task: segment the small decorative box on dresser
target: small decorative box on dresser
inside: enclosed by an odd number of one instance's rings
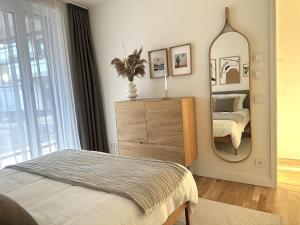
[[[195,106],[195,99],[192,97],[185,97],[181,98],[161,99],[155,99],[131,101],[123,101],[115,103],[116,118],[119,150],[119,154],[123,155],[152,158],[161,160],[172,161],[183,165],[188,166],[196,159],[198,154],[197,150],[196,129]]]

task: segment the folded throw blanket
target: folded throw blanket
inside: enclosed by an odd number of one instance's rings
[[[81,150],[66,150],[57,152],[15,165],[6,167],[46,177],[62,182],[118,195],[132,200],[146,213],[150,212],[162,203],[166,198],[170,197],[189,172],[187,169],[174,163],[162,161],[122,156],[108,154]]]
[[[3,225],[38,225],[37,223],[29,213],[21,206],[16,202],[8,197],[1,194],[0,195],[0,224]]]
[[[236,122],[238,124],[243,124],[244,118],[242,115],[238,114],[233,112],[233,113],[214,112],[213,115],[213,120],[230,120]]]

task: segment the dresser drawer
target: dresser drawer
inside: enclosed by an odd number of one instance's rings
[[[183,135],[182,111],[181,106],[181,100],[166,100],[164,101],[159,101],[145,102],[145,106],[147,125],[148,140],[148,144],[153,144],[173,146],[182,147],[184,146]]]
[[[115,103],[116,118],[118,138],[119,141],[129,141],[138,143],[141,142],[146,143],[147,141],[147,135],[146,124],[145,111],[144,102],[140,102],[136,101],[137,102]]]
[[[182,147],[166,146],[162,145],[146,144],[142,144],[130,142],[119,142],[119,154],[122,155],[132,156],[139,157],[150,158],[167,161],[170,161],[178,163],[184,165],[184,148]]]

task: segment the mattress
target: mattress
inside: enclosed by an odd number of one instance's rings
[[[235,112],[224,112],[224,114],[229,113],[233,113],[241,115],[243,117],[243,121],[240,123],[236,123],[235,121],[229,120],[213,120],[213,136],[216,137],[224,137],[228,135],[232,135],[231,136],[232,143],[237,150],[241,142],[242,134],[243,133],[245,128],[249,122],[250,120],[250,114],[248,109],[243,109]]]
[[[250,121],[250,116],[249,109],[244,109],[240,110],[232,113],[236,113],[242,115],[244,119],[243,122],[243,123],[242,125],[244,129],[248,124]]]
[[[18,202],[22,206],[31,214],[40,225],[156,225],[163,224],[167,219],[179,206],[188,201],[197,204],[198,198],[197,188],[191,172],[187,175],[183,181],[169,198],[151,213],[145,214],[135,203],[128,199],[115,195],[63,183],[39,176],[11,169],[0,170],[0,193],[4,194]]]

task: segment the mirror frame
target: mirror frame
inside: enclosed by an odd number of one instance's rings
[[[221,159],[227,162],[234,163],[239,163],[244,161],[248,158],[249,158],[252,152],[253,148],[253,137],[252,130],[253,132],[252,118],[253,120],[252,111],[252,86],[251,65],[251,61],[250,44],[248,38],[242,33],[238,31],[230,24],[229,17],[229,7],[225,7],[225,24],[222,30],[212,42],[210,45],[209,50],[209,72],[210,100],[210,113],[211,119],[210,117],[211,125],[211,138],[212,146],[216,155]],[[235,32],[239,34],[245,38],[248,44],[249,64],[249,103],[251,108],[250,109],[250,116],[251,124],[250,122],[251,136],[251,148],[248,155],[243,159],[236,161],[231,161],[222,157],[218,154],[217,149],[216,150],[213,134],[213,116],[212,118],[213,108],[212,87],[211,83],[212,75],[210,67],[211,57],[211,51],[214,44],[219,37],[223,34],[227,33],[229,32]]]

